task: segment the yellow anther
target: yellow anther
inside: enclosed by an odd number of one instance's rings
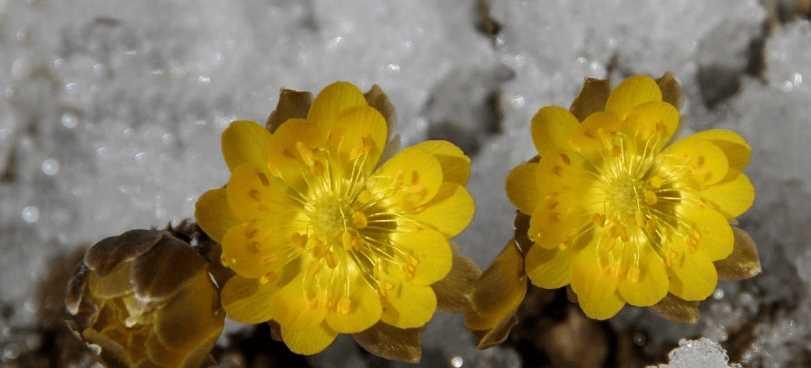
[[[261,199],[261,197],[259,191],[255,189],[251,189],[248,193],[249,197],[255,201],[260,201]]]
[[[348,231],[344,231],[341,235],[341,240],[342,246],[345,250],[350,251],[357,245],[357,238],[353,234]]]
[[[263,285],[267,284],[268,283],[276,278],[276,274],[272,272],[268,272],[268,273],[262,276],[258,279],[258,282]]]
[[[412,171],[410,180],[412,185],[416,185],[419,181],[420,177],[419,178],[419,173],[416,171]]]
[[[416,270],[416,265],[412,263],[406,263],[404,266],[404,270],[407,274],[408,276],[413,278],[415,276]]]
[[[312,167],[315,164],[313,151],[302,142],[298,141],[295,145],[297,151],[301,159],[308,167]]]
[[[371,194],[368,190],[364,189],[358,194],[357,201],[362,204],[368,203],[372,199],[372,195]]]
[[[312,277],[319,273],[323,266],[321,262],[316,261],[311,263],[307,271],[309,276]]]
[[[561,162],[565,165],[570,165],[571,163],[569,156],[564,153],[562,153],[560,154]]]
[[[262,251],[262,246],[259,242],[255,241],[253,241],[249,243],[249,249],[255,253],[258,253]]]
[[[326,255],[325,259],[327,263],[328,267],[333,269],[337,267],[339,263],[339,260],[337,254],[333,251],[329,251]]]
[[[654,192],[650,190],[645,190],[643,194],[645,203],[650,206],[654,205],[658,202],[658,198],[655,192]]]
[[[649,180],[650,185],[655,189],[657,189],[661,188],[664,184],[664,179],[657,175],[653,175]]]
[[[592,221],[594,225],[598,226],[602,226],[605,224],[606,218],[604,214],[597,213],[592,216]]]
[[[363,229],[367,227],[368,225],[368,220],[364,213],[360,211],[355,211],[352,215],[352,222],[353,226],[357,229]]]
[[[389,294],[394,288],[394,284],[388,281],[384,281],[380,283],[380,286],[379,291],[382,296],[385,296]]]
[[[308,240],[308,236],[305,234],[294,233],[291,238],[291,243],[294,247],[301,248],[306,248],[306,245]]]
[[[563,174],[563,167],[559,165],[555,165],[552,169],[553,174],[559,177],[561,177]]]
[[[341,314],[348,314],[351,312],[352,308],[352,303],[350,299],[346,296],[343,296],[338,302],[336,308],[337,306],[337,312]]]

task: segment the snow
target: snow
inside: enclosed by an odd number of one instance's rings
[[[684,87],[684,131],[726,126],[738,130],[751,141],[755,155],[749,173],[759,190],[755,208],[740,221],[759,244],[765,273],[749,283],[724,283],[704,307],[702,321],[696,326],[675,325],[631,309],[612,321],[614,328],[645,333],[649,350],[673,347],[681,337],[702,335],[727,345],[730,336],[745,327],[753,330],[753,341],[738,352],[742,364],[769,367],[787,366],[810,351],[811,251],[806,245],[810,232],[811,168],[806,142],[811,141],[811,24],[802,18],[776,28],[765,40],[765,73],[751,75],[752,47],[763,36],[767,10],[756,0],[686,1],[563,1],[491,0],[489,15],[503,27],[493,37],[477,32],[475,2],[430,0],[399,2],[315,0],[297,2],[277,1],[112,1],[0,0],[0,255],[0,305],[14,306],[12,315],[0,318],[0,347],[18,339],[2,331],[32,323],[34,283],[45,274],[44,264],[56,254],[129,228],[165,225],[191,216],[197,195],[226,181],[227,173],[219,151],[219,133],[235,118],[263,120],[274,107],[280,87],[316,91],[335,79],[350,80],[363,88],[379,83],[396,105],[399,131],[406,145],[427,137],[450,137],[474,156],[470,189],[477,201],[477,215],[470,229],[457,239],[464,253],[485,267],[511,235],[514,210],[503,193],[504,177],[511,167],[535,154],[528,132],[529,117],[542,105],[570,103],[584,77],[621,77],[628,74],[674,72]],[[472,366],[520,366],[516,352],[508,347],[476,353],[458,317],[440,316],[425,332],[426,363]],[[675,358],[720,350],[705,340],[683,344]],[[761,318],[774,305],[793,305]]]

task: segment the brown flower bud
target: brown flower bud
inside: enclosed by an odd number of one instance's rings
[[[131,230],[120,235],[103,239],[90,248],[68,285],[66,307],[69,315],[68,326],[111,367],[200,367],[208,359],[208,354],[223,329],[224,315],[221,309],[217,290],[208,273],[208,264],[190,245],[166,231],[152,230]]]

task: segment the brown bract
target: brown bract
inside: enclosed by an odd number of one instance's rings
[[[221,309],[217,290],[208,273],[208,264],[190,245],[166,231],[152,230],[131,230],[120,235],[104,239],[90,248],[69,283],[65,302],[68,315],[68,326],[110,367],[200,367],[208,358],[208,354],[223,328],[224,314]]]

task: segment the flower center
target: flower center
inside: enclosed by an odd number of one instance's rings
[[[650,247],[668,263],[680,262],[686,249],[669,246],[671,236],[688,239],[688,244],[695,244],[698,236],[692,225],[680,217],[677,208],[685,197],[682,174],[662,169],[657,162],[657,156],[661,150],[660,135],[655,133],[643,137],[617,132],[603,140],[603,149],[596,162],[589,163],[597,180],[590,195],[595,199],[591,208],[593,224],[601,263],[608,271],[631,280],[638,279],[640,257],[644,247]]]
[[[369,170],[364,168],[368,159],[368,149],[356,150],[346,157],[327,149],[312,149],[297,143],[298,151],[307,153],[294,155],[302,164],[304,187],[290,188],[294,201],[300,205],[303,216],[296,226],[291,241],[302,264],[308,296],[313,306],[325,304],[329,308],[342,313],[349,313],[355,305],[352,298],[358,282],[367,283],[380,294],[384,294],[394,286],[387,280],[389,274],[395,269],[407,276],[411,270],[412,275],[418,260],[411,252],[399,246],[394,240],[393,234],[409,224],[408,218],[387,197],[387,193],[395,192],[395,188],[376,188],[382,184],[369,180]]]

